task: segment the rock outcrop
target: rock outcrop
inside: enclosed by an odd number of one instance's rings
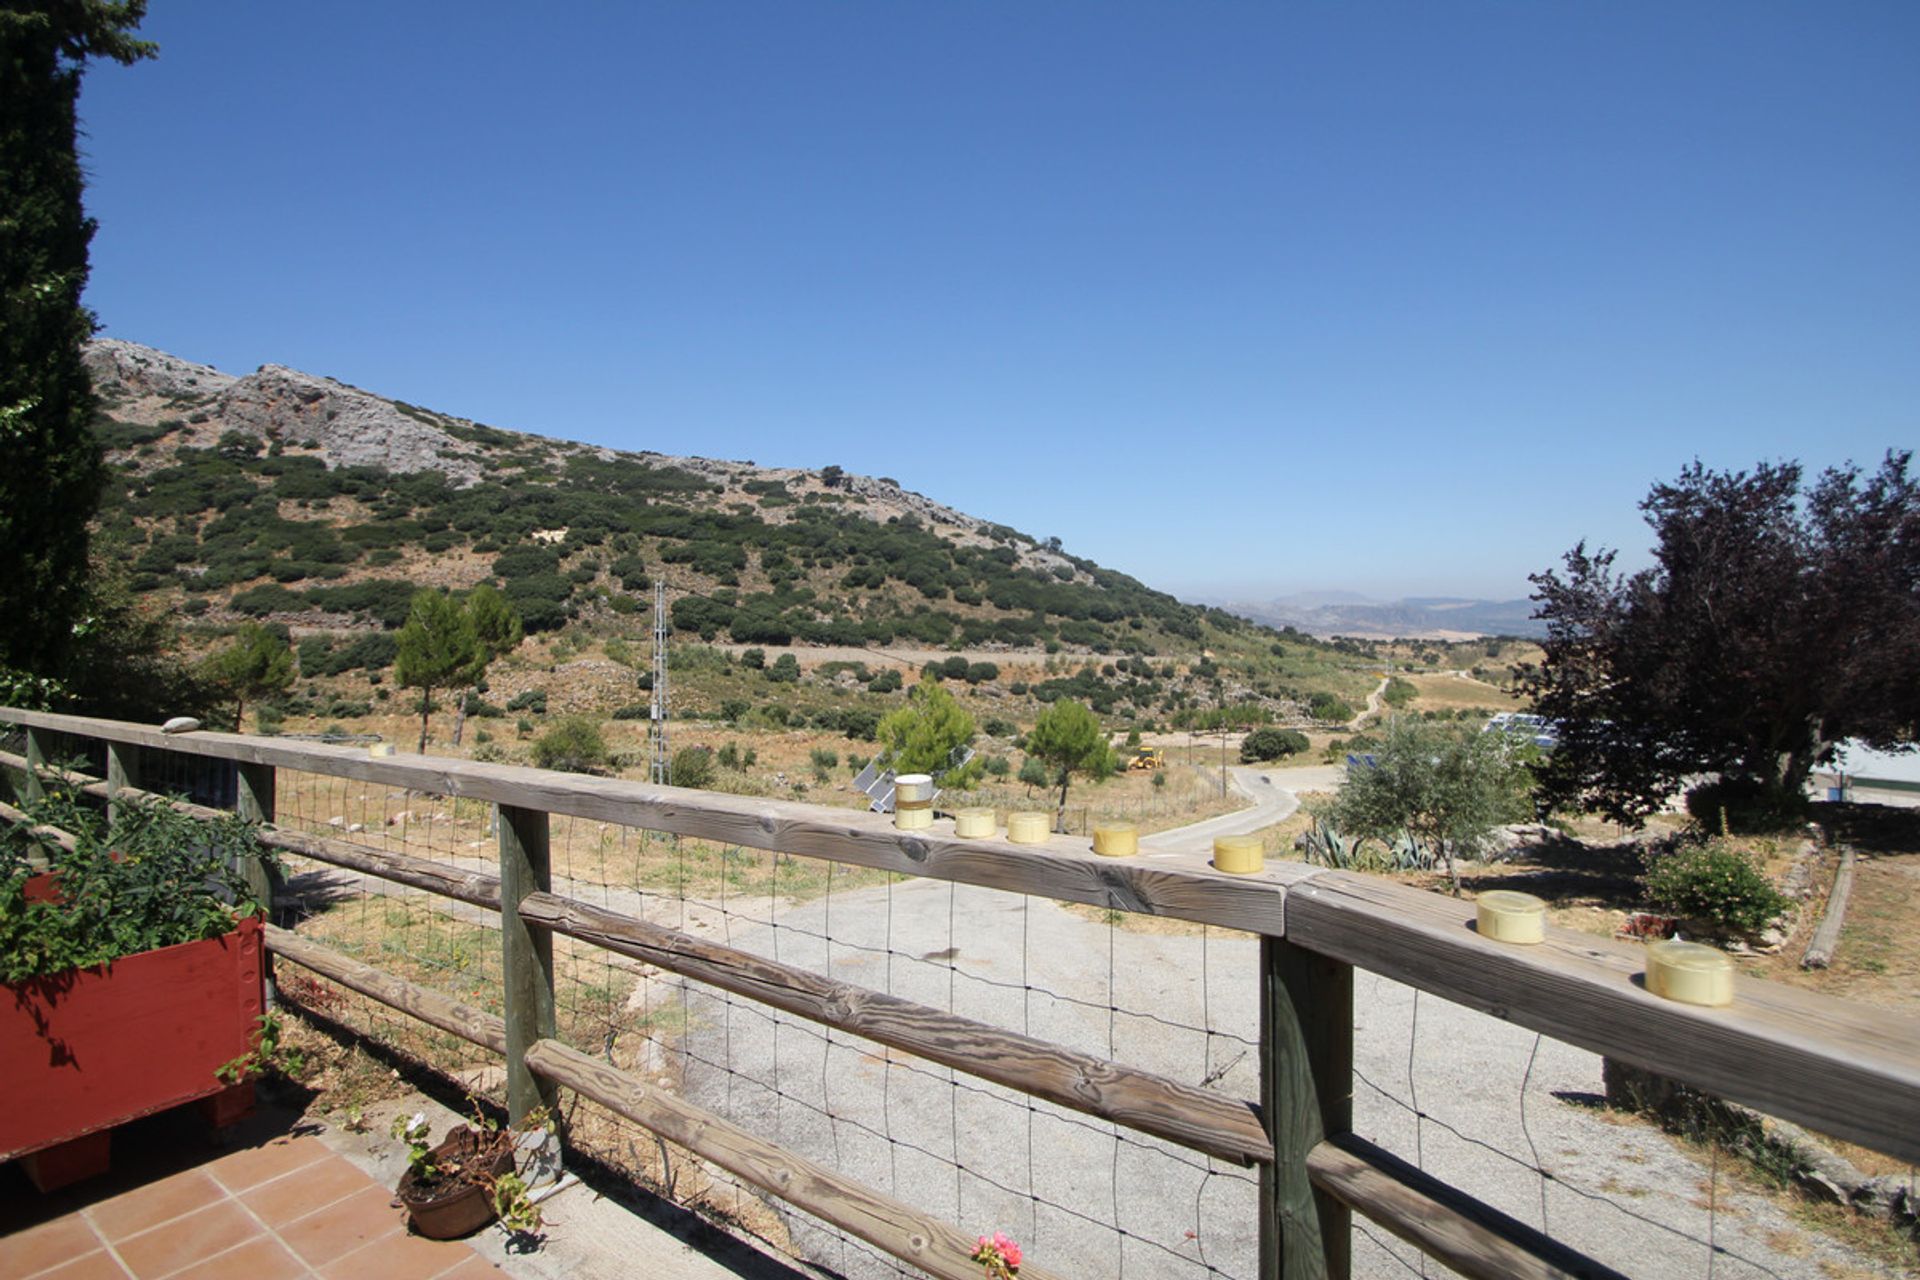
[[[221,395],[217,409],[227,428],[258,436],[267,442],[320,451],[330,468],[367,465],[402,474],[437,469],[462,486],[478,479],[484,468],[481,450],[428,420],[430,415],[410,416],[391,401],[345,384],[278,365],[265,365],[253,374],[235,380]]]

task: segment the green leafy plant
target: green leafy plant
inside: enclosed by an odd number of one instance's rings
[[[1239,755],[1242,763],[1250,764],[1276,760],[1306,751],[1310,744],[1305,735],[1297,731],[1263,726],[1249,733],[1242,742]]]
[[[213,820],[188,816],[159,799],[122,799],[110,824],[68,787],[56,784],[38,801],[22,806],[28,820],[0,831],[0,981],[11,983],[102,965],[120,957],[229,933],[238,918],[263,910],[251,894],[243,870],[250,864],[278,865],[276,856],[258,842],[253,825],[231,816]],[[57,890],[48,900],[26,901],[25,882],[39,871],[33,858],[49,848],[33,829],[42,826],[68,832],[75,839],[72,851],[54,849]]]
[[[1790,905],[1749,856],[1721,841],[1710,841],[1653,857],[1643,879],[1648,897],[1658,906],[1684,918],[1704,920],[1725,931],[1747,934],[1759,931]]]
[[[419,1183],[429,1185],[438,1177],[440,1170],[431,1157],[432,1147],[429,1128],[424,1114],[416,1112],[410,1116],[396,1116],[390,1128],[391,1136],[407,1145],[409,1170]]]
[[[528,1186],[517,1173],[506,1173],[493,1182],[492,1199],[501,1225],[511,1233],[526,1235],[538,1233],[544,1224],[544,1218],[540,1206],[531,1199]]]
[[[304,1052],[283,1043],[284,1028],[277,1012],[269,1011],[258,1018],[249,1051],[215,1069],[215,1076],[225,1083],[236,1084],[246,1079],[272,1071],[288,1076],[298,1076],[305,1068],[306,1058]]]
[[[580,773],[592,773],[606,768],[609,763],[609,751],[597,721],[587,716],[578,715],[565,717],[556,722],[533,744],[533,758],[537,767]]]
[[[710,748],[696,745],[680,749],[674,752],[670,760],[669,779],[672,785],[700,789],[711,787],[715,776],[715,754]],[[742,764],[751,763],[743,757]]]
[[[555,1121],[545,1108],[533,1108],[518,1125],[504,1126],[487,1114],[479,1099],[469,1094],[469,1121],[449,1131],[445,1138],[453,1140],[464,1132],[472,1141],[454,1144],[461,1156],[437,1160],[424,1112],[395,1117],[390,1130],[393,1137],[407,1146],[409,1174],[415,1188],[432,1193],[449,1184],[467,1183],[484,1189],[504,1229],[519,1236],[538,1233],[545,1221],[525,1179],[513,1170],[495,1176],[490,1171],[506,1152],[516,1149],[525,1135],[555,1132]]]

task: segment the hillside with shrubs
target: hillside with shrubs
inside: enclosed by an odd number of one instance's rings
[[[109,466],[98,532],[141,597],[213,640],[247,623],[287,628],[298,648],[301,679],[371,679],[390,666],[413,593],[424,585],[461,592],[485,582],[499,586],[534,642],[644,636],[656,577],[668,582],[672,626],[681,641],[741,646],[968,652],[945,663],[941,674],[976,687],[1001,677],[993,656],[1057,659],[1016,694],[1041,703],[1068,696],[1129,722],[1203,705],[1256,704],[1263,719],[1302,719],[1313,706],[1359,701],[1371,683],[1363,655],[1182,602],[1043,539],[957,512],[882,477],[854,475],[837,466],[803,471],[653,452],[627,453],[504,430],[275,365],[240,378],[124,341],[94,342],[87,357],[104,407],[95,427]]]

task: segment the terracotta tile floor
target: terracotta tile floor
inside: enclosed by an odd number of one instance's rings
[[[42,1197],[15,1167],[0,1171],[0,1280],[206,1280],[217,1276],[251,1280],[483,1280],[500,1280],[505,1274],[463,1242],[434,1242],[409,1235],[401,1211],[390,1206],[391,1192],[312,1136],[279,1132],[269,1117],[230,1135],[224,1148],[210,1150],[204,1131],[168,1129],[163,1117],[125,1129],[115,1135],[114,1172]]]

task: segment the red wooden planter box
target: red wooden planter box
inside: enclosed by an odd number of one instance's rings
[[[4,1102],[0,1104],[0,1161],[23,1156],[43,1189],[104,1169],[108,1130],[121,1123],[202,1098],[215,1098],[215,1123],[229,1123],[251,1108],[251,1084],[229,1087],[215,1076],[216,1069],[248,1052],[263,1008],[262,922],[249,917],[227,935],[120,958],[106,966],[0,986],[0,1081],[4,1081]]]

